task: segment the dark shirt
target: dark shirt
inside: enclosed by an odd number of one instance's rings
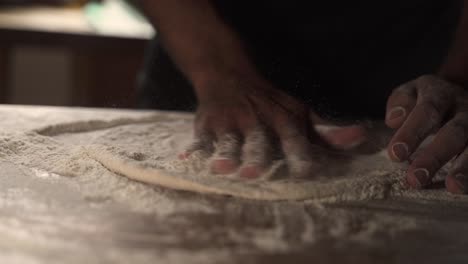
[[[221,15],[227,23],[231,25],[244,41],[258,68],[279,88],[307,101],[320,112],[337,117],[381,117],[385,109],[386,100],[393,88],[420,75],[435,72],[446,54],[458,21],[460,1],[448,0],[412,0],[374,1],[368,0],[342,1],[271,0],[267,1],[217,0],[216,5]]]
[[[223,20],[232,27],[242,39],[249,53],[260,72],[278,88],[306,102],[320,114],[335,118],[383,118],[386,101],[392,90],[399,85],[423,74],[434,73],[443,60],[450,45],[459,18],[460,0],[359,0],[351,1],[275,0],[213,0]],[[196,104],[195,96],[190,85],[172,63],[156,39],[149,51],[146,66],[146,72],[141,81],[141,106],[170,110],[193,110]]]

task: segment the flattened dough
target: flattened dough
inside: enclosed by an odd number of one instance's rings
[[[325,170],[306,179],[295,179],[288,174],[283,160],[276,161],[266,175],[256,180],[249,180],[243,179],[234,174],[225,176],[214,175],[209,172],[205,165],[208,161],[196,157],[186,161],[178,161],[177,155],[191,140],[191,119],[183,120],[165,120],[152,124],[136,124],[123,126],[109,130],[86,148],[88,155],[110,170],[133,180],[179,190],[192,191],[202,193],[226,195],[250,199],[267,200],[303,200],[307,199],[326,200],[357,200],[377,198],[382,198],[391,190],[400,184],[403,174],[400,165],[390,162],[384,151],[369,155],[359,155],[347,161],[336,161],[330,160],[325,166]]]

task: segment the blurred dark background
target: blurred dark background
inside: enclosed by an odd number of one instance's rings
[[[75,0],[43,0],[39,1],[15,0],[0,0],[0,103],[101,107],[115,107],[130,108],[136,106],[136,90],[139,73],[142,67],[144,54],[148,42],[155,34],[149,23],[133,8],[125,0],[107,0],[97,1]]]

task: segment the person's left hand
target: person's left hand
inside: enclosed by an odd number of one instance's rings
[[[432,75],[425,75],[406,83],[394,90],[387,102],[386,122],[388,126],[397,130],[389,145],[388,150],[390,157],[396,161],[407,161],[426,137],[432,133],[436,132],[433,141],[410,162],[410,166],[407,172],[407,183],[414,188],[423,188],[431,184],[432,179],[438,170],[456,156],[454,163],[445,181],[447,190],[453,193],[468,193],[468,91],[459,86]]]

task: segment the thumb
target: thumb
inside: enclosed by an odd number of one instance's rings
[[[329,144],[339,149],[349,149],[357,146],[361,144],[366,141],[367,137],[367,133],[366,129],[362,126],[358,125],[345,126],[341,127],[336,126],[316,125],[315,128],[317,132],[321,137],[324,140]]]
[[[346,149],[350,149],[359,145],[366,141],[367,137],[367,131],[365,127],[361,125],[338,126],[329,121],[327,121],[315,114],[316,113],[311,112],[310,117],[312,124],[316,131],[323,140],[327,143],[336,148],[345,150]]]

